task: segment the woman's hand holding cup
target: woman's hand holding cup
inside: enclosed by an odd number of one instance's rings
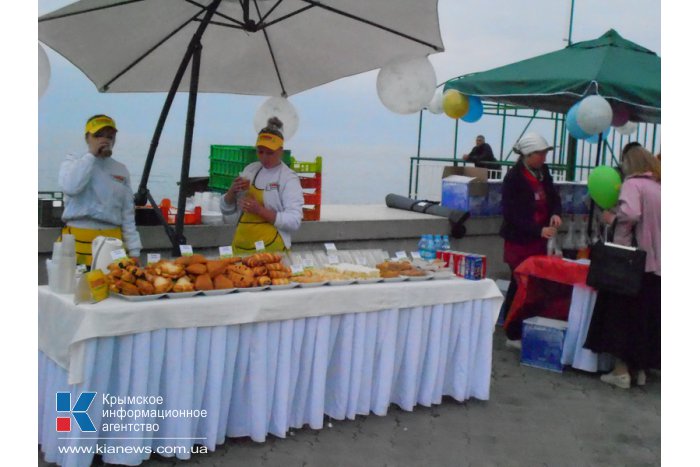
[[[234,192],[237,193],[247,191],[250,187],[250,180],[244,177],[239,176],[234,179],[232,186]]]

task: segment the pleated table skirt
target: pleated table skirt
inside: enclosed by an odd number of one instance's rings
[[[450,304],[227,326],[159,330],[132,335],[91,339],[85,345],[85,379],[80,385],[67,385],[67,372],[39,351],[39,439],[46,461],[66,466],[89,466],[99,443],[103,462],[136,466],[155,452],[188,460],[192,445],[204,445],[211,452],[228,437],[248,436],[261,443],[270,434],[283,438],[290,428],[323,428],[324,414],[335,419],[354,419],[356,415],[385,415],[391,402],[410,412],[417,405],[439,404],[445,394],[461,402],[472,397],[486,401],[489,397],[494,317],[501,299],[486,299]],[[67,415],[56,412],[56,392],[70,392],[73,405],[83,391],[98,393],[87,413],[98,432],[82,432],[74,422],[70,432],[57,432],[55,418]],[[110,405],[110,397],[161,396],[162,404],[141,403]],[[114,431],[114,426],[127,424],[158,425],[158,431]],[[119,414],[149,414],[138,418],[121,418]],[[200,416],[162,416],[174,413]]]

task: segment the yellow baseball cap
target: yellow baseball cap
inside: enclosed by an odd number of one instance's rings
[[[113,119],[107,116],[101,115],[103,116],[98,116],[91,119],[86,123],[85,131],[90,134],[94,134],[103,128],[110,127],[117,131],[116,125]]]
[[[256,146],[262,146],[267,148],[273,151],[275,151],[283,146],[284,140],[278,136],[270,133],[260,133],[257,139]]]

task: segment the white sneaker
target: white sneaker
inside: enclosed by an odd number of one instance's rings
[[[623,389],[629,389],[631,385],[631,376],[627,373],[617,375],[612,372],[611,373],[603,374],[600,379],[603,382],[619,387]]]
[[[514,340],[506,339],[506,347],[509,348],[520,350],[522,350],[522,344],[521,340]]]
[[[643,386],[646,385],[646,372],[643,370],[639,370],[637,374],[636,384],[639,386]]]

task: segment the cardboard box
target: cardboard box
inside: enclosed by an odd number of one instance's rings
[[[533,317],[523,321],[521,360],[522,365],[530,366],[544,369],[560,373],[563,371],[563,364],[561,363],[564,340],[568,324],[566,321],[557,320],[540,317]]]
[[[442,182],[442,196],[441,205],[452,209],[470,212],[472,216],[477,216],[484,215],[484,208],[487,202],[489,190],[487,179],[488,172],[486,169],[471,167],[458,167],[450,166],[443,169]]]

